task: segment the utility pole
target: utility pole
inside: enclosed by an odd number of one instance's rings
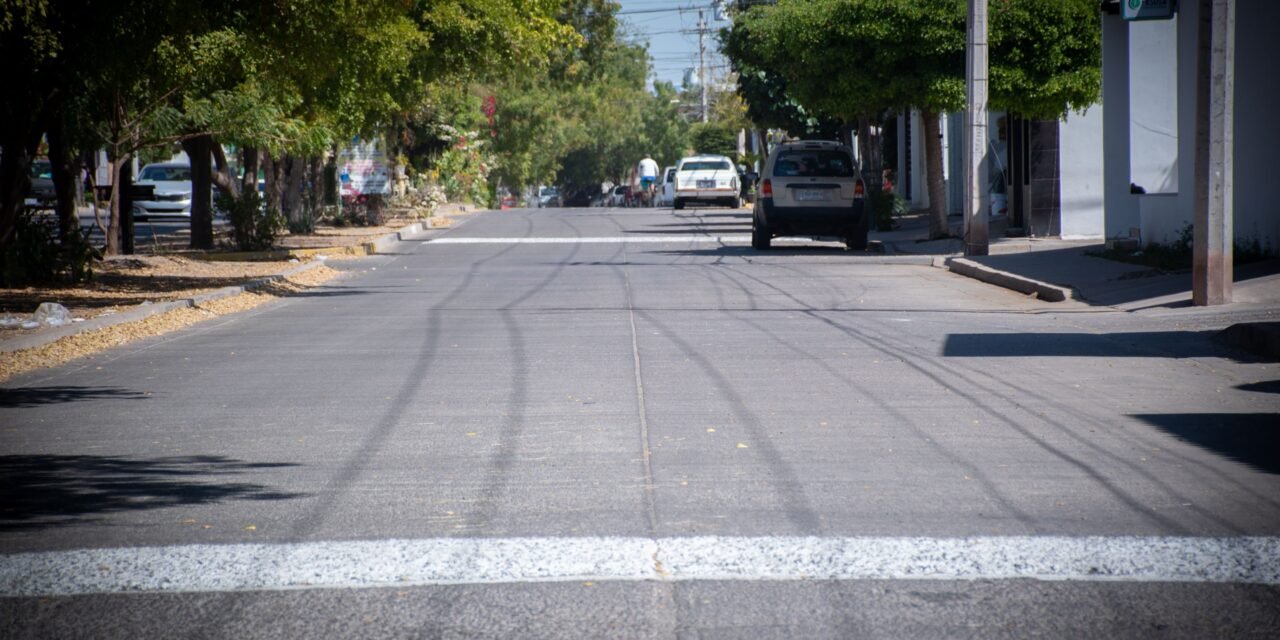
[[[706,29],[706,25],[704,17],[704,10],[699,9],[698,29],[699,39],[699,79],[701,91],[701,121],[704,123],[708,122],[708,114],[709,108],[706,78],[705,52],[706,48],[705,43]]]
[[[1231,303],[1233,295],[1233,125],[1235,0],[1200,0],[1198,17],[1195,180],[1193,258],[1193,304],[1200,306]]]
[[[988,213],[982,205],[984,183],[982,179],[987,147],[988,91],[988,73],[987,0],[968,0],[966,63],[966,86],[967,100],[964,160],[965,164],[964,253],[968,256],[989,255],[989,226]]]

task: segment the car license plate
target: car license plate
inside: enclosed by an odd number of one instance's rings
[[[716,188],[716,183],[713,179],[711,180],[697,180],[696,183],[697,188],[702,189]]]
[[[796,191],[796,201],[826,201],[830,200],[830,190],[822,189],[800,189]]]

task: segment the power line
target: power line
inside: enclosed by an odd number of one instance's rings
[[[675,12],[688,12],[711,8],[711,6],[703,7],[683,7],[656,9],[645,9],[622,11],[617,12],[613,15],[630,15]]]

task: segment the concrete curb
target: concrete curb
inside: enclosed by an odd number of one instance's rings
[[[176,309],[195,307],[208,302],[259,289],[288,277],[320,266],[324,261],[317,261],[298,266],[283,273],[252,280],[242,285],[235,285],[183,299],[151,304],[140,304],[118,313],[95,317],[82,322],[49,329],[35,333],[7,338],[0,342],[0,353],[8,353],[41,347],[66,337],[86,332],[141,320]]]
[[[973,278],[984,282],[1030,295],[1034,294],[1039,299],[1051,302],[1059,302],[1070,299],[1078,299],[1073,288],[1055,285],[998,270],[964,258],[945,258],[945,264],[951,272]]]
[[[323,255],[328,257],[373,255],[385,251],[386,247],[395,242],[404,240],[406,236],[422,233],[426,228],[423,222],[416,222],[393,232],[389,233],[370,241],[355,245],[245,252],[231,252],[193,256],[194,259],[213,261],[243,261],[308,259]]]
[[[0,341],[0,353],[8,353],[40,347],[72,335],[126,323],[139,321],[154,315],[181,308],[194,307],[207,302],[254,290],[296,274],[315,268],[324,263],[320,260],[301,265],[276,275],[251,280],[242,285],[234,285],[188,298],[158,303],[137,305],[119,313],[92,318],[82,322],[24,335],[17,335]],[[371,241],[351,247],[337,247],[264,252],[241,252],[233,254],[218,254],[221,260],[232,260],[228,256],[238,256],[238,260],[305,258],[313,258],[317,256],[372,255],[386,251],[394,244],[424,232],[425,228],[423,222],[417,222]]]

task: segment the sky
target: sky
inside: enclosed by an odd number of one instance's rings
[[[703,9],[708,29],[706,40],[708,73],[710,77],[721,76],[727,71],[725,59],[716,53],[715,31],[728,26],[728,22],[715,20],[714,0],[617,0],[621,6],[618,16],[624,27],[624,32],[637,41],[648,43],[656,80],[672,82],[677,88],[681,86],[686,69],[698,67],[698,8]]]

